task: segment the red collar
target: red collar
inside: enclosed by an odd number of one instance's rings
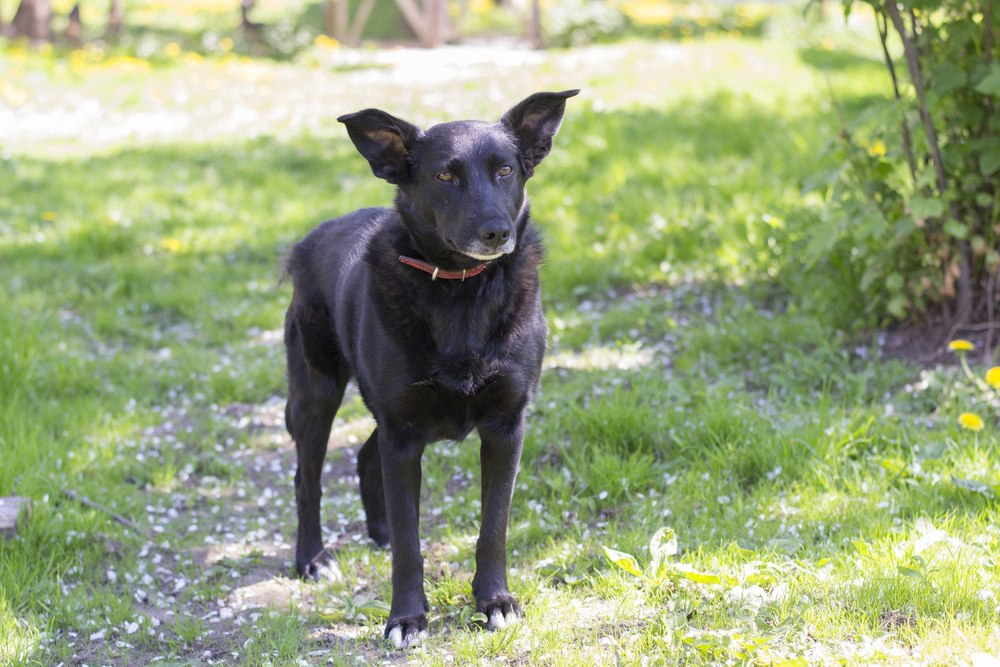
[[[482,272],[487,267],[488,262],[482,263],[468,269],[456,270],[443,270],[427,262],[405,256],[399,256],[399,261],[402,263],[420,270],[431,275],[431,280],[442,279],[458,279],[463,281],[467,278],[475,276]]]

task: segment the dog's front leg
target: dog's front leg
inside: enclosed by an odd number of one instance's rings
[[[425,444],[408,443],[406,439],[393,436],[390,430],[379,427],[378,445],[381,457],[386,506],[392,556],[392,600],[389,618],[385,630],[385,636],[398,648],[404,648],[417,644],[426,633],[428,604],[423,587],[423,565],[419,540],[419,497],[421,482],[421,456]]]
[[[507,583],[506,556],[506,536],[510,507],[523,444],[524,422],[522,414],[515,423],[481,425],[479,431],[481,439],[482,523],[476,550],[476,572],[472,585],[478,611],[487,617],[487,627],[491,630],[504,627],[523,614],[520,607],[509,591]]]

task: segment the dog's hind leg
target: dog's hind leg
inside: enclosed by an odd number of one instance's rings
[[[342,372],[339,377],[332,377],[315,369],[308,363],[297,325],[290,316],[286,328],[286,341],[288,360],[289,397],[286,406],[286,426],[296,444],[297,468],[294,479],[298,520],[295,566],[300,577],[314,579],[336,575],[337,570],[333,558],[324,548],[320,521],[321,475],[333,419],[342,400],[347,378]]]
[[[375,429],[359,452],[357,467],[360,483],[360,491],[365,512],[369,536],[381,547],[389,547],[390,539],[386,513],[385,496],[378,440],[378,430]]]

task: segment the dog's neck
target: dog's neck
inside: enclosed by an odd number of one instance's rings
[[[372,263],[387,272],[391,264],[398,268],[391,271],[401,280],[383,285],[383,291],[394,296],[379,295],[382,303],[393,304],[386,317],[408,323],[399,329],[410,336],[423,331],[429,338],[433,351],[433,379],[458,393],[472,393],[494,373],[498,363],[509,355],[509,347],[520,345],[520,330],[510,328],[522,310],[538,307],[538,269],[543,251],[538,232],[531,224],[528,210],[519,221],[517,247],[513,252],[495,260],[479,275],[465,281],[430,281],[428,276],[400,262],[399,255],[413,256],[424,251],[413,239],[408,230],[400,228],[394,237],[386,237],[369,249]]]

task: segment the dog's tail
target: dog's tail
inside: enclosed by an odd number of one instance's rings
[[[277,284],[280,287],[293,278],[293,257],[294,245],[280,253],[279,260],[279,265],[280,269]]]

